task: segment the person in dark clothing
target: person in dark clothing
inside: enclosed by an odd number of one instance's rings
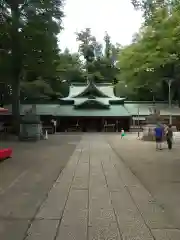
[[[53,130],[53,134],[57,133],[56,132],[56,127],[57,123],[56,120],[52,119],[51,122],[51,123]]]
[[[172,149],[172,145],[173,135],[172,127],[170,124],[168,128],[167,127],[166,138],[169,151],[170,150]]]

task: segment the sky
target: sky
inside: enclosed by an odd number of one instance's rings
[[[141,25],[142,21],[142,13],[134,10],[132,5],[129,0],[66,0],[66,4],[64,9],[65,17],[63,21],[63,25],[64,29],[59,37],[60,47],[62,50],[68,47],[70,51],[75,52],[79,49],[76,40],[75,32],[78,32],[86,28],[91,28],[92,34],[96,37],[97,41],[103,42],[103,40],[106,30],[110,36],[113,43],[119,43],[123,45],[130,44],[132,39],[133,34],[137,32]]]

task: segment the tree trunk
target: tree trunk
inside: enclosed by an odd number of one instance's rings
[[[20,121],[20,77],[22,62],[21,50],[19,27],[20,15],[19,11],[18,4],[14,3],[11,7],[12,17],[12,30],[11,34],[12,48],[12,106],[13,124],[14,130],[17,135],[19,132],[19,128],[20,124],[19,119]]]
[[[178,105],[180,108],[180,81],[178,81],[177,91],[178,99]]]
[[[19,80],[18,78],[16,82],[14,77],[13,81],[12,88],[12,108],[13,124],[13,129],[14,133],[19,134],[20,126],[20,93],[19,95],[20,91],[20,87]]]

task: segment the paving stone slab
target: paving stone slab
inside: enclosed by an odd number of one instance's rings
[[[179,240],[180,238],[180,230],[174,229],[158,229],[156,230],[152,230],[152,232],[155,238],[155,240]]]
[[[36,214],[36,218],[45,219],[59,219],[62,217],[62,213],[65,206],[71,183],[68,179],[67,183],[64,184],[60,182],[58,186],[54,187],[50,192],[46,200],[41,207],[37,215]]]
[[[65,239],[67,240],[71,239],[76,240],[87,239],[87,235],[88,215],[88,190],[73,190],[73,188],[70,192],[66,207],[65,208],[64,214],[62,219],[59,231],[57,238],[57,240]]]
[[[60,219],[62,216],[62,214],[68,195],[73,179],[77,165],[78,161],[78,157],[77,156],[74,160],[73,158],[73,154],[72,157],[69,163],[66,167],[63,172],[62,172],[50,191],[46,200],[41,207],[37,215],[36,214],[36,218],[45,219]]]
[[[153,238],[148,227],[146,225],[138,210],[133,202],[126,189],[125,189],[120,192],[111,192],[111,197],[113,206],[115,210],[120,230],[123,237],[123,240],[135,240],[133,239],[142,240],[153,240]]]
[[[91,225],[96,224],[97,221],[106,221],[107,223],[116,221],[115,220],[115,217],[109,196],[109,193],[107,189],[106,188],[104,192],[102,189],[96,194],[95,193],[91,193],[89,201],[89,226],[93,226]]]
[[[60,228],[60,232],[56,239],[57,240],[86,240],[87,238],[87,230],[83,227],[79,225],[74,224],[73,226],[71,225],[72,226],[67,226],[62,223]]]
[[[121,191],[121,189],[125,187],[123,182],[120,179],[115,168],[114,168],[113,164],[108,161],[109,162],[105,161],[104,161],[102,162],[104,174],[105,175],[109,190],[112,191]]]
[[[137,186],[141,185],[140,181],[137,178],[124,164],[121,160],[117,158],[117,156],[113,157],[112,158],[112,162],[113,162],[115,167],[117,170],[120,177],[123,181],[124,185],[129,187],[130,186]]]
[[[79,189],[88,189],[89,183],[89,163],[83,163],[79,162],[75,176],[75,177],[72,184],[72,188]]]
[[[91,226],[96,226],[97,224],[101,224],[104,226],[106,226],[116,221],[113,209],[110,198],[109,191],[107,187],[105,176],[104,177],[102,166],[100,160],[99,160],[95,158],[91,158],[90,161],[90,174],[89,195],[89,221],[88,225]]]
[[[111,161],[103,161],[103,165],[104,173],[105,174],[108,185],[109,190],[111,193],[112,204],[116,213],[116,214],[118,221],[119,227],[121,230],[121,234],[122,232],[123,239],[128,239],[128,240],[132,239],[153,240],[153,238],[149,230],[141,216],[136,206],[132,200],[130,195],[126,188],[125,187],[122,181],[119,177],[113,165],[112,158]]]
[[[27,236],[25,240],[54,240],[54,239],[56,235],[57,228],[58,226],[59,220],[34,220],[29,230],[28,231]]]
[[[89,149],[88,149],[84,151],[82,151],[81,156],[79,162],[80,163],[89,163],[90,153],[89,154]]]
[[[101,200],[90,200],[89,213],[89,221],[88,225],[91,226],[95,225],[99,222],[103,222],[105,226],[111,222],[116,222],[116,217],[115,219],[114,211],[112,205],[109,204],[109,201],[106,197],[107,201],[103,200],[104,202],[105,203],[101,204]]]
[[[88,240],[122,240],[117,226],[117,223],[109,223],[108,225],[104,225],[101,223],[100,223],[88,228]]]
[[[73,153],[73,154],[70,159],[66,166],[61,173],[57,179],[56,182],[61,182],[63,177],[64,176],[69,175],[73,175],[73,173],[75,169],[81,155],[81,153],[75,154],[77,153]]]
[[[106,189],[107,187],[104,175],[103,176],[102,172],[99,172],[99,175],[97,171],[97,173],[92,173],[92,171],[90,171],[90,179],[89,186],[90,192],[95,193],[99,191],[100,191],[101,187],[103,191],[105,187]]]
[[[63,217],[62,221],[63,220],[64,225],[73,225],[74,222],[80,222],[82,221],[87,223],[88,202],[88,190],[77,190],[71,189],[66,206],[64,212]]]

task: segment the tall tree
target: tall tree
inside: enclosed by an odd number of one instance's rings
[[[68,49],[65,49],[65,51],[59,54],[59,63],[57,69],[57,73],[60,79],[66,80],[70,83],[79,82],[85,82],[85,78],[84,73],[83,64],[78,53],[70,53]]]
[[[108,60],[110,58],[112,45],[111,44],[111,39],[108,33],[106,32],[104,37],[105,45],[105,56]]]
[[[61,19],[63,15],[61,10],[63,2],[60,0],[49,0],[45,1],[31,0],[2,0],[0,4],[0,12],[2,13],[1,17],[3,21],[9,23],[6,29],[8,29],[7,35],[10,43],[8,52],[9,56],[11,73],[10,80],[11,78],[12,92],[12,111],[17,127],[19,124],[19,110],[20,88],[21,79],[23,79],[25,71],[31,65],[30,69],[36,67],[37,71],[36,63],[38,63],[41,70],[45,70],[45,64],[51,67],[46,61],[52,57],[57,48],[56,44],[57,42],[56,35],[58,34],[60,29]],[[3,33],[4,35],[4,28]],[[36,72],[35,70],[32,71]]]
[[[94,44],[96,40],[94,36],[91,35],[91,30],[90,28],[86,28],[85,30],[78,33],[76,33],[77,38],[76,38],[79,43],[79,51],[82,55],[86,61],[87,62],[91,62],[93,61],[95,56],[94,49]]]
[[[97,41],[95,37],[91,35],[91,30],[88,28],[78,33],[77,34],[77,40],[79,43],[79,51],[86,61],[86,67],[88,74],[89,77],[94,78],[96,82],[113,82],[117,74],[118,70],[115,65],[116,60],[118,55],[119,47],[118,45],[113,45],[111,42],[110,36],[106,32],[105,34],[104,41],[105,49],[103,52],[103,45]]]

